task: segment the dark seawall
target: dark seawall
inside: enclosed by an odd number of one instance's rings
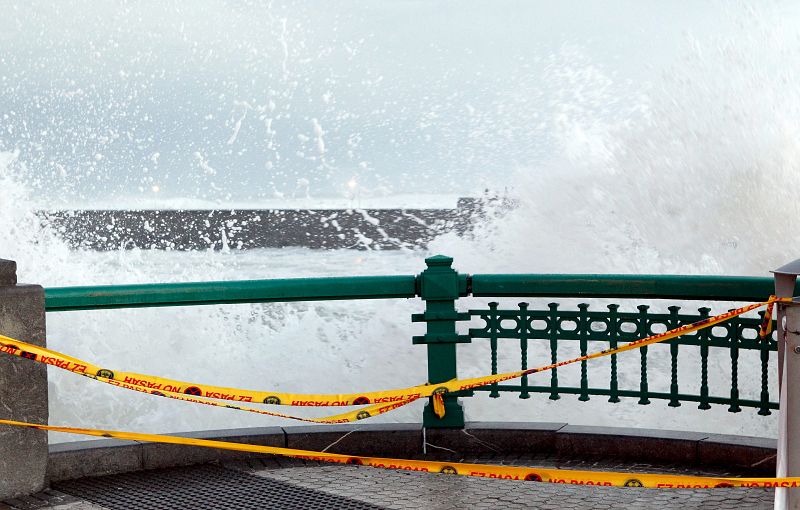
[[[134,248],[176,250],[304,247],[318,249],[393,249],[423,247],[436,236],[448,232],[461,234],[468,231],[475,215],[482,209],[480,199],[461,198],[456,209],[276,209],[254,210],[70,210],[39,212],[40,216],[48,223],[74,248],[104,251]]]

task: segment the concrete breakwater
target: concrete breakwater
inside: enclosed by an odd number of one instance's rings
[[[141,210],[75,210],[43,211],[39,213],[73,248],[103,251],[135,248],[173,250],[278,248],[287,247],[304,247],[316,249],[394,249],[423,247],[436,236],[448,232],[464,233],[468,231],[475,218],[480,217],[485,201],[481,199],[461,198],[454,209],[277,209]]]

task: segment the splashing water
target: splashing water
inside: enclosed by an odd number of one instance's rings
[[[476,250],[473,241],[447,236],[432,244],[432,250],[463,254],[458,258],[476,272],[515,270],[537,272],[592,272],[767,275],[768,271],[800,255],[800,203],[795,196],[800,187],[800,97],[791,91],[800,81],[796,67],[784,65],[800,58],[800,47],[786,44],[787,34],[772,29],[732,41],[724,41],[711,48],[695,48],[676,72],[665,75],[662,83],[631,104],[619,104],[622,91],[587,67],[577,70],[560,68],[554,83],[571,91],[579,89],[562,81],[565,75],[598,94],[581,102],[558,103],[553,132],[562,153],[543,168],[519,170],[514,180],[521,184],[515,191],[520,206],[510,212],[496,211],[497,220],[480,225],[475,236],[486,249]],[[615,104],[625,114],[609,121],[597,115],[597,109]]]
[[[655,86],[619,82],[573,46],[544,61],[542,76],[514,75],[519,87],[494,98],[495,118],[467,103],[470,122],[443,134],[455,158],[480,162],[528,137],[544,140],[550,148],[544,157],[534,142],[529,150],[516,152],[518,168],[513,176],[474,182],[477,193],[487,181],[500,191],[508,182],[518,207],[490,212],[469,237],[441,236],[425,251],[376,252],[314,251],[301,249],[179,253],[134,250],[106,253],[71,251],[33,211],[49,206],[33,200],[42,184],[19,151],[0,152],[0,242],[3,257],[18,260],[21,281],[60,285],[371,274],[412,274],[422,270],[425,255],[441,252],[453,256],[463,272],[587,272],[733,274],[759,275],[800,254],[800,205],[793,195],[800,187],[800,82],[794,62],[800,61],[796,35],[754,20],[734,40],[696,41],[686,57]],[[419,325],[410,325],[410,313],[422,310],[421,302],[392,300],[351,303],[300,303],[62,313],[48,315],[49,346],[115,368],[222,385],[326,392],[399,387],[425,381],[425,351],[409,342]],[[263,417],[130,394],[49,368],[52,423],[162,432],[285,423]],[[775,421],[747,411],[728,421],[722,407],[701,413],[686,405],[677,411],[659,403],[644,408],[632,402],[611,405],[598,398],[579,404],[567,397],[555,403],[540,395],[524,402],[509,397],[493,400],[483,394],[465,401],[469,420],[537,420],[767,435],[775,435]],[[309,116],[310,135],[302,140],[329,158],[342,143],[342,132]],[[487,348],[477,344],[460,347],[460,376],[482,375],[489,370]],[[295,25],[280,17],[278,74],[290,81],[297,49],[288,43]],[[260,107],[242,102],[222,143],[227,146],[248,143],[247,123]],[[378,418],[387,421],[419,421],[420,404]],[[501,370],[516,368],[512,351],[501,353]],[[267,105],[260,110],[270,140],[274,134]],[[419,117],[421,130],[436,118],[434,109]],[[532,350],[531,365],[547,358],[545,350]],[[663,360],[654,359],[651,373],[667,373]],[[210,167],[204,151],[189,151]],[[723,366],[718,364],[718,383],[724,388]],[[446,104],[445,88],[432,91]],[[690,357],[680,361],[685,368],[697,362]],[[293,83],[291,95],[303,88]]]

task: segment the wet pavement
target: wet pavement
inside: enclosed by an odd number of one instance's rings
[[[81,510],[156,509],[280,509],[303,508],[348,509],[413,509],[422,508],[435,510],[485,508],[490,509],[654,509],[772,509],[774,491],[770,489],[652,489],[585,486],[513,481],[379,469],[359,466],[323,464],[291,459],[265,457],[264,459],[145,471],[59,482],[43,493],[0,503],[0,510],[21,509]],[[463,460],[469,462],[574,469],[731,476],[741,476],[741,473],[667,465],[636,464],[612,460],[565,460],[544,456],[488,456]]]

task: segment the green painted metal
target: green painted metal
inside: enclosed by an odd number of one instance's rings
[[[609,374],[602,384],[590,380],[587,364],[580,363],[577,381],[570,384],[560,380],[556,369],[550,373],[549,384],[543,384],[544,374],[536,376],[533,384],[522,378],[518,384],[491,385],[474,390],[490,392],[488,396],[496,398],[503,392],[517,392],[520,398],[528,398],[531,393],[549,393],[551,399],[559,399],[561,394],[577,394],[579,401],[588,401],[591,395],[607,395],[612,403],[620,402],[621,397],[635,397],[640,405],[647,405],[654,399],[666,399],[670,407],[678,407],[685,401],[698,403],[698,409],[709,409],[712,404],[728,405],[728,412],[740,412],[743,407],[757,408],[760,415],[768,415],[778,404],[770,399],[769,373],[776,368],[769,363],[777,349],[775,334],[763,341],[757,337],[764,314],[760,312],[760,317],[738,317],[718,326],[682,336],[664,343],[638,349],[638,368],[628,357],[627,387],[621,387],[617,354],[592,362],[593,370],[605,363]],[[520,303],[517,309],[500,309],[497,302],[490,302],[487,308],[469,310],[470,315],[483,324],[468,331],[474,342],[484,339],[489,340],[491,372],[496,374],[499,345],[514,339],[521,342],[522,360],[521,369],[530,364],[527,360],[531,342],[539,341],[539,364],[552,363],[596,350],[615,347],[621,342],[627,342],[708,318],[711,309],[700,307],[697,314],[681,313],[680,306],[669,306],[666,313],[653,313],[648,305],[637,305],[635,311],[622,311],[619,304],[609,304],[606,311],[594,311],[585,303],[578,304],[576,310],[565,310],[557,303],[550,303],[547,308],[531,309],[527,303]],[[700,373],[699,384],[690,391],[678,378],[680,351],[696,348],[699,353],[698,366],[680,367],[682,373]],[[760,381],[748,381],[747,394],[757,398],[741,398],[739,359],[746,352],[751,352],[750,363],[757,359]],[[724,361],[729,371],[725,378],[730,381],[728,395],[711,395],[709,383],[709,365],[712,361],[718,372]],[[652,377],[650,367],[653,356],[660,361],[656,372],[658,383],[668,382],[668,391],[653,391],[650,387]],[[636,384],[632,384],[630,374],[638,371]],[[589,342],[601,342],[592,349],[588,349]],[[542,360],[542,347],[550,354]],[[571,349],[571,354],[559,354],[566,349]],[[716,371],[715,377],[718,381],[723,376]],[[634,351],[621,356],[637,356]],[[517,367],[505,367],[502,371],[513,370]]]
[[[751,302],[764,300],[774,292],[773,278],[732,276],[642,275],[630,275],[486,274],[476,274],[471,277],[472,295],[478,297],[548,297],[670,299],[716,301],[746,301]]]
[[[566,309],[556,302],[540,308],[526,302],[518,303],[516,309],[502,309],[499,301],[488,302],[488,307],[459,312],[456,307],[459,297],[469,296],[498,298],[519,297],[615,298],[630,300],[699,300],[711,302],[762,301],[774,291],[772,278],[715,276],[480,274],[469,276],[453,270],[451,257],[436,256],[426,259],[427,268],[419,275],[316,278],[51,288],[44,289],[47,312],[101,309],[298,301],[408,298],[420,297],[425,303],[425,312],[412,314],[412,321],[426,323],[426,333],[412,338],[413,343],[427,345],[428,381],[437,384],[457,377],[456,344],[488,340],[491,356],[488,369],[495,375],[499,369],[498,352],[514,340],[521,368],[561,360],[598,349],[595,341],[612,348],[661,330],[670,329],[708,317],[711,310],[703,306],[694,314],[684,314],[679,306],[667,306],[668,313],[652,313],[648,304],[625,310],[620,304],[607,304],[607,310],[594,310],[587,304],[578,304],[576,309]],[[545,393],[554,401],[565,395],[576,395],[581,402],[596,396],[606,396],[612,404],[631,397],[644,406],[654,399],[666,400],[672,408],[687,402],[697,403],[699,409],[708,409],[713,405],[727,405],[730,412],[739,412],[743,407],[756,408],[761,416],[778,407],[771,399],[769,376],[777,347],[774,337],[762,342],[757,339],[760,318],[738,318],[723,325],[626,354],[632,358],[613,355],[603,360],[579,363],[569,380],[558,370],[523,378],[515,383],[493,384],[474,391],[488,391],[492,399],[512,391],[525,400],[535,393]],[[431,428],[463,428],[464,412],[458,397],[474,395],[470,391],[444,395],[446,413],[444,419],[437,418],[429,401],[423,413],[423,424]],[[761,376],[755,387],[740,388],[740,358],[755,352]],[[718,392],[720,356],[724,356],[730,389],[724,395]],[[696,349],[699,355],[698,367],[683,367],[685,349]],[[463,335],[457,332],[457,321],[484,322]],[[688,371],[699,374],[696,389],[677,375]],[[605,362],[608,375],[599,384],[596,367]],[[502,366],[503,371],[517,368]]]
[[[111,308],[151,307],[260,302],[315,300],[410,298],[420,295],[419,285],[414,276],[378,276],[288,279],[100,286],[45,288],[46,310],[51,312]],[[755,301],[766,298],[772,291],[772,279],[751,277],[632,275],[540,275],[530,274],[508,275],[472,275],[457,274],[458,296],[472,295],[478,297],[613,297],[637,299],[677,299],[719,301]]]
[[[49,288],[45,289],[45,307],[48,312],[118,308],[185,306],[242,303],[330,300],[412,298],[416,295],[415,276],[361,276],[353,277],[311,278],[181,283]]]
[[[609,330],[609,347],[613,349],[618,348],[619,328],[619,305],[613,304],[608,305],[609,313],[608,332]],[[610,376],[609,403],[620,403],[619,393],[618,364],[617,355],[615,354],[610,356],[610,368],[611,372]],[[556,358],[554,353],[552,357],[554,363]],[[557,394],[557,389],[550,392]],[[555,385],[551,383],[552,386],[557,386],[557,380]]]
[[[452,267],[453,258],[442,256],[435,256],[426,259],[427,269],[420,274],[419,281],[420,296],[426,304],[426,309],[422,317],[426,323],[426,334],[414,338],[414,343],[427,345],[428,365],[428,382],[433,384],[448,381],[457,377],[456,343],[470,341],[469,336],[456,334],[456,322],[460,318],[454,306],[462,288],[461,281],[466,281]],[[430,428],[464,428],[464,412],[457,396],[444,394],[445,416],[441,419],[434,413],[432,397],[426,405],[423,414],[423,426]],[[461,315],[462,320],[470,317]]]

